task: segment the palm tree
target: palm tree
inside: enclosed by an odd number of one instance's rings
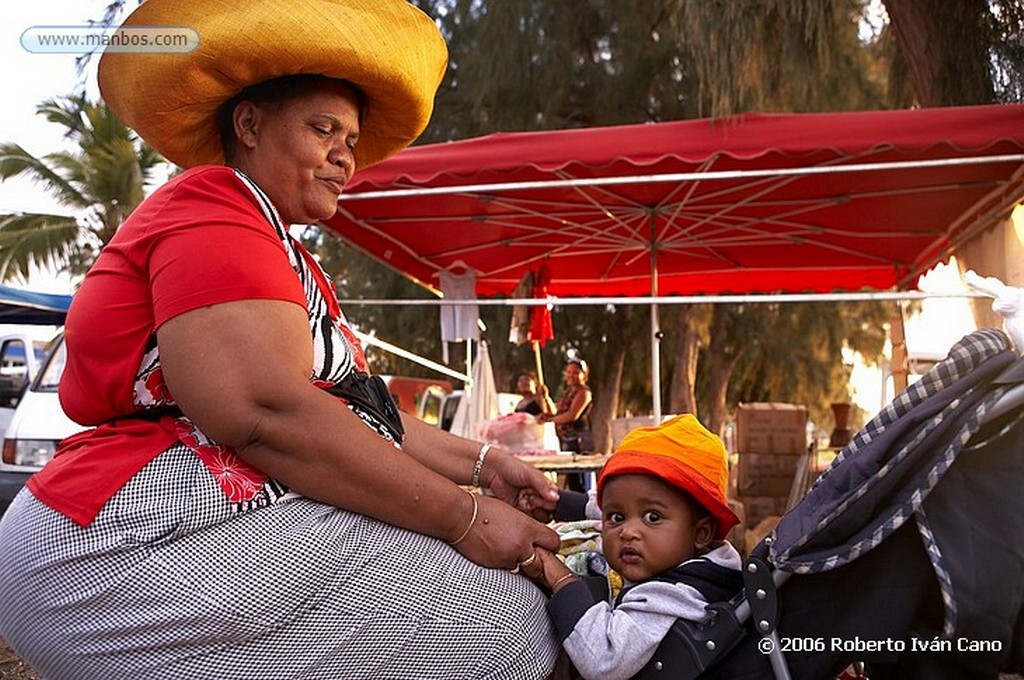
[[[143,199],[145,186],[163,159],[130,129],[119,121],[105,103],[94,103],[80,95],[48,100],[37,106],[37,113],[66,128],[65,136],[76,148],[35,157],[15,142],[0,143],[0,182],[15,176],[25,176],[45,186],[71,214],[0,214],[0,282],[16,279],[28,280],[30,264],[80,274],[89,267],[100,249],[107,243],[127,216]]]

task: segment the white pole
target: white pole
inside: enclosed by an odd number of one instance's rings
[[[692,295],[644,296],[609,296],[563,297],[549,296],[545,299],[491,298],[471,300],[415,299],[382,299],[358,298],[338,299],[341,305],[414,306],[470,305],[507,307],[521,305],[582,306],[673,304],[743,304],[811,302],[872,301],[978,298],[992,298],[988,294],[977,292],[961,292],[933,293],[917,291],[867,291],[844,293],[787,293]]]
[[[659,321],[658,302],[651,302],[651,359],[652,381],[652,411],[655,423],[661,423],[660,361],[660,338],[661,334]],[[658,280],[656,219],[652,212],[650,219],[651,235],[650,245],[651,273],[651,297],[656,299],[658,295]]]
[[[613,177],[492,183],[407,189],[381,190],[341,194],[338,199],[339,204],[366,199],[416,197],[434,195],[516,191],[537,188],[552,188],[586,186],[604,186],[691,181],[706,181],[772,177],[798,176],[880,171],[897,169],[943,167],[1024,161],[1024,154],[1005,154],[1003,155],[888,162],[865,163],[836,166],[816,166],[796,168],[772,168],[744,170],[670,173]]]
[[[466,341],[466,375],[472,376],[472,340],[467,338]],[[471,377],[466,382],[464,386],[464,398],[468,401],[471,397],[471,393],[473,386],[473,381]]]
[[[471,379],[469,373],[465,374],[460,373],[446,366],[420,356],[410,351],[383,340],[375,336],[353,329],[354,333],[361,342],[369,346],[377,346],[382,349],[448,376],[463,381]]]

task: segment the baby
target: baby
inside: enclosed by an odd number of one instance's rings
[[[741,556],[723,537],[739,522],[726,501],[728,470],[726,452],[719,438],[705,429],[693,415],[681,415],[658,426],[638,428],[625,437],[598,475],[596,499],[601,511],[603,552],[608,565],[623,578],[624,587],[613,605],[595,599],[586,585],[551,552],[541,549],[521,565],[523,573],[552,592],[548,608],[569,657],[584,679],[631,678],[647,664],[675,621],[680,618],[702,623],[708,619],[706,604],[729,599],[742,589]]]

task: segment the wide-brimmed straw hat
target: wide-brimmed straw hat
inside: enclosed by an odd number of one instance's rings
[[[726,451],[719,437],[707,430],[693,415],[685,414],[671,419],[659,425],[634,429],[624,437],[600,472],[597,481],[597,496],[599,504],[607,480],[617,475],[636,474],[653,475],[687,492],[717,519],[716,539],[722,540],[740,520],[727,504],[728,463]]]
[[[184,167],[225,162],[217,121],[217,108],[246,87],[285,75],[318,74],[351,82],[363,91],[368,101],[355,154],[358,168],[368,167],[409,145],[427,126],[433,107],[433,100],[447,65],[447,48],[434,21],[405,0],[147,0],[128,17],[122,27],[184,27],[198,33],[199,45],[188,53],[104,53],[98,71],[101,96],[121,120],[170,161]]]

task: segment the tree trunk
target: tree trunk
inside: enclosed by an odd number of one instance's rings
[[[591,425],[595,448],[602,453],[609,453],[611,449],[611,433],[610,422],[615,416],[618,408],[619,394],[626,354],[626,347],[623,342],[614,352],[608,364],[603,372],[606,377],[594,394],[594,404],[591,417]]]
[[[612,436],[610,425],[611,420],[617,416],[620,392],[628,347],[626,332],[608,334],[607,349],[600,373],[602,380],[591,385],[594,392],[594,402],[590,419],[594,445],[597,451],[607,453],[611,451]],[[636,305],[623,305],[616,309],[616,322],[624,329],[633,328],[638,314]]]
[[[730,349],[728,334],[731,305],[714,305],[708,355],[708,390],[709,414],[705,426],[712,432],[721,436],[728,416],[727,397],[729,381],[742,349]]]
[[[903,58],[906,62],[920,105],[927,107],[992,103],[995,98],[990,71],[990,54],[985,42],[984,16],[991,11],[986,0],[960,0],[953,2],[938,0],[883,0]],[[1000,255],[1007,247],[1013,249],[1012,239],[1007,239],[1007,225],[1003,222],[993,230],[978,235],[969,242],[958,247],[956,255],[962,272],[972,268],[1006,280],[1007,273]],[[1000,326],[1002,319],[991,310],[989,300],[971,300],[971,307],[977,327]],[[1020,238],[1016,244],[1019,252]]]
[[[692,325],[692,305],[678,305],[678,327],[679,333],[675,348],[676,352],[675,365],[671,381],[669,411],[674,414],[689,413],[697,416],[696,382],[699,348],[699,335]]]
[[[920,106],[927,107],[984,104],[993,102],[995,98],[986,39],[985,16],[989,10],[986,0],[883,0],[901,54],[906,63]]]

